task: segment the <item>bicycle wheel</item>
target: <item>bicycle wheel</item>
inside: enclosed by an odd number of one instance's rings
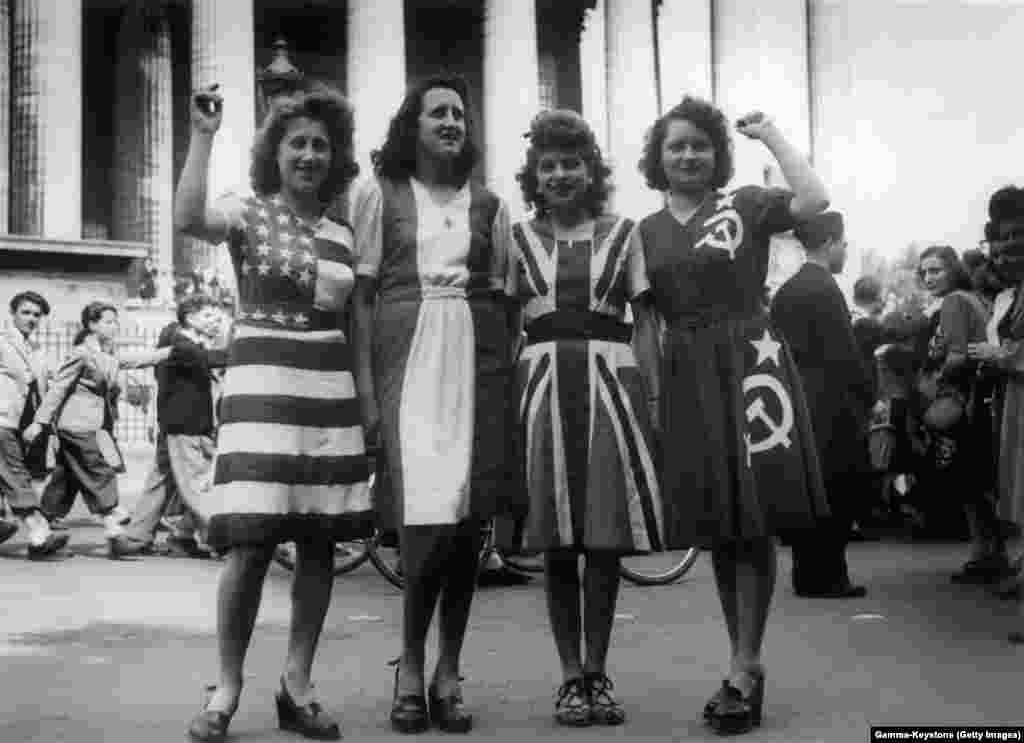
[[[400,565],[399,551],[396,543],[394,547],[382,543],[379,529],[367,543],[367,554],[372,565],[396,588],[403,589],[405,582],[401,572]]]
[[[620,573],[624,578],[637,585],[646,586],[666,585],[677,581],[690,570],[698,558],[700,550],[694,546],[686,550],[665,552],[632,557],[624,557],[621,562]]]
[[[335,577],[343,575],[357,568],[367,561],[370,557],[367,545],[367,540],[355,540],[344,542],[338,542],[335,546],[335,560],[333,572]],[[292,541],[278,546],[275,550],[273,560],[289,571],[294,573],[295,565],[295,546]]]

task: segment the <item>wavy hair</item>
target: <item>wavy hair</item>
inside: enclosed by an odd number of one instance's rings
[[[80,345],[92,332],[89,326],[93,323],[101,319],[103,314],[108,311],[113,311],[117,316],[118,312],[117,307],[107,302],[99,301],[93,301],[86,305],[81,312],[81,327],[74,337],[72,344],[74,346]]]
[[[950,280],[950,291],[960,290],[969,291],[973,288],[970,277],[962,262],[953,247],[946,245],[932,245],[925,249],[919,256],[917,274],[919,281],[923,281],[923,276],[920,266],[927,258],[937,258],[943,262]]]
[[[326,128],[331,146],[331,162],[327,176],[318,193],[319,200],[325,204],[329,203],[350,184],[359,171],[353,152],[354,117],[351,106],[341,94],[327,84],[317,83],[306,89],[275,100],[256,136],[251,152],[250,183],[255,192],[264,197],[277,193],[281,187],[281,176],[277,162],[278,150],[289,123],[296,118],[303,117],[322,122]]]
[[[527,137],[530,143],[527,150],[525,164],[516,175],[525,203],[536,211],[536,217],[543,218],[547,216],[546,202],[540,191],[536,172],[540,157],[546,151],[557,150],[577,153],[583,160],[591,177],[591,181],[584,198],[584,207],[594,218],[602,214],[612,189],[610,182],[611,169],[605,162],[593,132],[584,119],[571,110],[559,109],[539,113],[532,121]]]
[[[423,97],[429,90],[437,88],[451,89],[461,97],[465,113],[466,131],[463,148],[456,161],[456,173],[460,180],[466,180],[479,160],[480,151],[476,141],[476,125],[467,83],[461,76],[449,73],[441,73],[426,77],[409,87],[397,111],[390,121],[386,138],[383,146],[371,152],[371,160],[374,172],[378,176],[395,180],[402,180],[413,176],[416,170],[419,135],[419,117],[423,111]]]
[[[731,179],[734,172],[733,145],[728,122],[723,112],[708,101],[687,95],[681,102],[657,119],[646,133],[642,156],[638,164],[649,188],[660,191],[668,191],[669,183],[662,164],[662,149],[670,122],[675,120],[688,121],[710,137],[715,155],[715,165],[709,185],[713,190],[723,188]]]

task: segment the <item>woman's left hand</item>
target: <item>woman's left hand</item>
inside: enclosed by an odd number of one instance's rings
[[[22,435],[23,438],[26,443],[31,444],[38,438],[42,431],[42,425],[38,423],[34,422],[26,428]]]
[[[753,111],[740,118],[736,123],[736,129],[742,134],[750,139],[763,140],[767,134],[776,130],[774,121],[764,113],[759,111]]]
[[[1000,353],[1000,347],[990,343],[984,342],[978,343],[969,343],[967,346],[967,354],[969,358],[980,361],[987,362],[992,362],[998,360]]]

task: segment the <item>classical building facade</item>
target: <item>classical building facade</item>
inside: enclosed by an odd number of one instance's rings
[[[909,65],[899,60],[906,41],[934,31],[940,41],[956,31],[970,40],[955,53],[978,64],[1001,48],[1010,60],[1023,27],[1018,3],[982,4],[953,0],[903,4],[862,0],[298,0],[0,0],[0,44],[10,64],[0,66],[0,128],[11,146],[0,149],[0,234],[0,296],[24,287],[45,288],[58,307],[76,308],[95,295],[123,301],[136,295],[140,261],[150,255],[162,276],[165,296],[171,276],[216,265],[214,250],[174,236],[171,221],[173,190],[188,144],[188,91],[216,81],[225,99],[224,124],[213,154],[210,195],[246,184],[248,152],[261,111],[258,73],[273,60],[275,40],[286,39],[290,61],[305,74],[338,85],[355,106],[357,153],[366,173],[369,151],[380,144],[407,81],[443,68],[463,73],[473,90],[485,157],[479,175],[517,209],[520,201],[514,175],[521,162],[529,120],[543,106],[576,108],[592,123],[615,170],[615,210],[638,218],[659,205],[659,196],[647,190],[636,168],[645,129],[686,92],[714,99],[732,119],[753,108],[768,110],[831,182],[835,204],[859,218],[848,219],[855,248],[858,227],[887,220],[885,173],[865,162],[859,143],[867,136],[868,151],[881,162],[888,141],[915,148],[913,112],[874,109],[877,100],[898,101],[898,91],[950,85],[918,77],[946,54],[936,45]],[[762,147],[737,140],[737,183],[778,180]],[[920,182],[930,140],[960,122],[951,120],[919,135],[922,157],[907,166]],[[957,185],[963,194],[989,188],[984,182]],[[984,163],[975,167],[997,182],[1000,170]],[[870,233],[871,240],[893,232],[888,225]],[[984,29],[1008,29],[994,42]],[[1006,162],[1006,156],[990,151],[989,162]]]

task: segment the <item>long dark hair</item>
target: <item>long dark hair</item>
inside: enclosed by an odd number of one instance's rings
[[[610,179],[611,168],[604,162],[600,148],[591,129],[582,117],[570,110],[553,110],[540,113],[533,119],[528,136],[530,143],[526,155],[526,163],[516,175],[525,203],[536,210],[537,216],[543,218],[548,214],[544,198],[540,193],[536,170],[540,156],[544,151],[557,150],[577,153],[585,163],[591,177],[591,182],[586,194],[584,206],[593,218],[602,213],[611,191]]]
[[[384,145],[370,154],[375,175],[395,180],[402,180],[413,176],[416,172],[419,117],[423,110],[423,97],[430,89],[445,88],[452,90],[460,96],[465,111],[466,133],[463,148],[455,163],[455,172],[461,182],[467,179],[478,161],[480,153],[476,141],[476,126],[467,83],[460,75],[441,73],[424,78],[409,87],[397,111],[391,119]]]
[[[692,96],[685,96],[683,100],[656,120],[646,134],[642,157],[638,164],[649,188],[663,192],[670,187],[662,165],[662,149],[670,122],[674,120],[688,121],[696,127],[706,133],[711,140],[715,156],[715,166],[709,185],[711,189],[722,189],[733,177],[733,145],[727,120],[722,111],[709,102]]]
[[[74,337],[72,346],[80,345],[92,332],[89,326],[100,319],[105,312],[111,311],[118,315],[118,309],[112,304],[101,301],[95,301],[86,305],[81,312],[81,327]]]
[[[354,158],[353,145],[354,118],[351,106],[341,94],[325,84],[318,83],[305,90],[275,100],[255,138],[251,153],[250,180],[253,190],[262,197],[277,193],[281,186],[281,177],[277,162],[277,153],[289,122],[296,118],[303,117],[322,122],[326,128],[331,146],[331,162],[327,176],[319,190],[318,197],[322,204],[329,203],[346,188],[360,170]]]

